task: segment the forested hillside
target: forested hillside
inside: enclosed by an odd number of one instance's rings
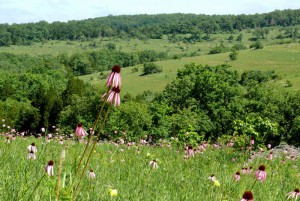
[[[40,42],[50,40],[86,40],[101,37],[133,37],[141,39],[146,38],[158,39],[167,34],[192,34],[192,38],[196,39],[201,34],[205,34],[209,38],[212,33],[231,32],[236,30],[240,31],[244,29],[251,29],[276,26],[281,26],[283,27],[300,25],[300,9],[295,10],[290,10],[276,11],[264,14],[246,15],[214,15],[176,14],[142,15],[135,15],[129,16],[125,15],[119,16],[111,16],[84,20],[64,22],[56,22],[50,23],[43,21],[36,23],[14,24],[10,25],[6,24],[0,24],[0,46],[19,45],[29,45],[35,42]]]
[[[280,45],[292,52],[298,52],[299,40],[300,10],[284,10],[264,14],[248,15],[215,15],[171,14],[124,16],[113,16],[77,21],[47,23],[43,21],[36,23],[0,25],[0,44],[1,48],[0,59],[0,117],[6,120],[1,132],[6,132],[10,127],[20,131],[39,132],[41,127],[45,127],[51,132],[54,125],[62,135],[72,133],[78,122],[82,122],[86,127],[91,127],[101,104],[101,97],[105,90],[102,86],[98,89],[93,84],[93,76],[83,82],[78,76],[95,73],[103,82],[110,68],[117,64],[124,68],[130,67],[131,73],[138,77],[156,82],[158,77],[145,76],[152,74],[160,75],[159,79],[169,80],[166,88],[155,92],[148,88],[139,94],[131,93],[121,94],[122,102],[120,108],[113,108],[102,134],[103,139],[118,131],[113,138],[117,138],[126,130],[128,140],[135,140],[149,133],[154,139],[177,137],[182,143],[195,144],[203,140],[227,140],[234,136],[241,145],[250,137],[255,137],[260,144],[272,142],[274,144],[284,141],[299,145],[300,121],[300,93],[298,89],[291,90],[292,83],[286,80],[284,85],[273,84],[288,77],[298,78],[299,70],[294,63],[298,61],[294,54],[284,54],[281,58],[281,69],[289,69],[287,77],[282,71],[280,75],[275,71],[277,64],[267,59],[271,51],[264,51],[264,45],[273,46]],[[180,63],[183,56],[192,60],[198,56],[211,55],[207,59],[215,60],[220,53],[226,53],[227,58],[222,65],[204,65],[190,62],[173,71],[153,62],[162,61],[174,61]],[[246,66],[240,71],[233,70],[229,64],[236,62],[242,67],[250,51],[258,51],[251,57],[261,56],[260,61],[268,62],[268,70],[262,68],[258,70],[255,66]],[[49,53],[45,50],[63,42],[75,49],[72,53],[61,52]],[[143,88],[144,84],[131,79],[133,85]],[[45,52],[37,54],[30,52],[35,48],[36,53],[44,47]],[[239,61],[239,54],[242,50],[244,59]],[[14,53],[23,48],[23,52]],[[170,78],[171,71],[174,75]]]

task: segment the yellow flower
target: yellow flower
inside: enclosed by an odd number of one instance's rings
[[[109,189],[109,193],[111,197],[117,196],[118,192],[117,189]]]
[[[218,180],[214,180],[214,185],[219,187],[220,186],[220,182]]]

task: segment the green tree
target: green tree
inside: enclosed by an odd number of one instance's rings
[[[154,63],[145,63],[144,66],[143,71],[143,75],[153,74],[154,73],[158,73],[162,72],[162,67],[161,67]]]

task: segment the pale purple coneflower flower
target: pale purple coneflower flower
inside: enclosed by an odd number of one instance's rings
[[[114,87],[108,92],[108,96],[106,92],[102,97],[103,98],[107,96],[107,100],[106,101],[112,104],[114,104],[114,106],[120,106],[120,88],[116,87]]]
[[[274,159],[273,158],[273,152],[270,152],[268,158],[270,160]]]
[[[253,145],[254,145],[255,142],[253,137],[251,137],[250,140],[250,144]]]
[[[297,198],[300,197],[300,192],[298,188],[297,188],[293,191],[288,193],[286,196],[288,196],[287,199],[291,199],[290,198],[292,199],[295,198],[295,200],[299,199]]]
[[[240,173],[241,172],[237,171],[234,176],[234,179],[237,181],[239,181],[241,177],[240,174]]]
[[[256,179],[262,182],[266,179],[267,174],[265,170],[265,166],[264,165],[260,165],[258,169],[255,173],[255,175]]]
[[[247,171],[248,174],[251,174],[252,172],[252,167],[251,165]]]
[[[192,146],[188,146],[188,152],[187,156],[190,157],[194,157],[195,154]]]
[[[93,179],[95,179],[96,176],[93,170],[94,169],[90,169],[89,173],[88,174],[88,178]]]
[[[31,143],[27,148],[28,152],[32,152],[31,151],[34,153],[37,153],[37,149],[35,145],[35,143]]]
[[[231,140],[230,140],[227,145],[229,147],[233,147],[234,146],[234,142]]]
[[[252,161],[253,159],[254,161],[255,155],[253,152],[250,157]]]
[[[88,134],[87,133],[84,129],[83,126],[83,124],[81,123],[79,123],[76,128],[75,133],[79,138],[80,136],[80,140],[81,139]]]
[[[64,144],[63,139],[60,139],[59,144]]]
[[[10,143],[10,138],[8,137],[7,136],[5,142],[8,143]]]
[[[121,138],[119,141],[120,144],[124,144],[125,143],[124,139]]]
[[[153,169],[157,169],[159,167],[156,160],[154,160],[156,159],[152,160],[149,162],[149,166]]]
[[[117,87],[115,88],[120,88],[121,86],[121,78],[120,74],[121,68],[119,65],[116,65],[112,67],[112,70],[110,74],[107,79],[106,84],[108,86]]]
[[[243,195],[243,198],[239,201],[254,201],[253,195],[251,191],[245,191]]]
[[[28,159],[31,159],[36,160],[36,156],[35,152],[31,151],[30,151],[27,156]]]
[[[216,181],[214,180],[216,179],[214,174],[211,174],[211,175],[208,179],[212,181]]]
[[[45,167],[45,171],[48,175],[49,176],[54,176],[54,164],[53,160],[50,160],[46,166]]]

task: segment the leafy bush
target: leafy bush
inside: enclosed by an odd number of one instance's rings
[[[236,50],[237,51],[242,50],[246,50],[247,48],[244,44],[240,43],[238,44],[236,44],[231,47],[232,50]]]
[[[230,60],[232,60],[232,61],[237,59],[238,52],[235,50],[233,50],[229,55]]]
[[[225,47],[222,43],[221,45],[213,47],[209,52],[209,54],[216,54],[228,52],[230,51],[230,48],[226,46]]]
[[[144,75],[152,74],[157,73],[163,72],[162,71],[162,67],[161,67],[154,63],[145,63],[144,66]]]
[[[259,49],[263,49],[264,46],[263,45],[260,41],[257,41],[255,42],[250,45],[250,49],[255,49],[253,50]]]

